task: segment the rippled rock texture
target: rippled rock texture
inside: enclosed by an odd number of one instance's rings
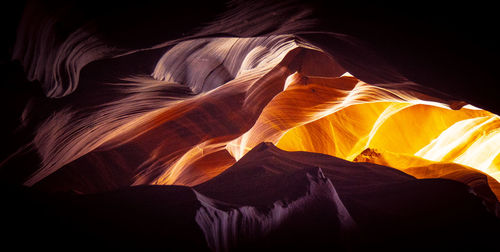
[[[193,19],[162,15],[163,4],[146,2],[139,6],[123,4],[123,12],[111,8],[93,9],[90,2],[29,1],[20,20],[9,66],[23,68],[22,81],[36,87],[38,93],[25,95],[12,141],[0,165],[1,181],[21,196],[13,201],[30,202],[44,211],[25,209],[19,223],[38,226],[29,235],[36,237],[48,222],[39,218],[55,218],[60,230],[56,233],[75,242],[104,242],[108,247],[171,248],[223,251],[280,248],[362,250],[373,246],[392,249],[402,246],[423,247],[431,245],[460,247],[457,242],[465,239],[485,245],[499,232],[500,162],[500,116],[467,102],[475,98],[458,98],[442,89],[420,84],[402,74],[365,43],[354,37],[320,28],[321,16],[315,16],[314,4],[295,2],[231,2],[227,5],[217,3],[195,10],[180,4],[178,15],[201,12]]]

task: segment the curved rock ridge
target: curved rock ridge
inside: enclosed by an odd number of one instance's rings
[[[203,206],[197,211],[196,220],[203,231],[209,247],[214,251],[232,251],[241,247],[251,246],[258,248],[261,241],[268,239],[285,228],[290,229],[300,230],[301,235],[297,237],[304,236],[309,232],[315,232],[322,229],[322,234],[317,241],[310,241],[313,248],[315,242],[324,246],[338,246],[345,241],[343,237],[354,231],[356,224],[343,204],[329,179],[325,177],[320,168],[308,169],[297,172],[293,176],[305,176],[307,192],[292,201],[276,201],[268,210],[261,210],[252,206],[244,206],[236,208],[227,206],[197,193],[197,197]],[[284,187],[298,187],[303,185],[295,183],[287,183],[290,177],[282,181]],[[300,223],[299,219],[305,216],[315,216],[310,223]],[[329,237],[323,241],[322,237]]]
[[[248,39],[243,42],[274,49],[258,58],[258,64],[251,64],[253,68],[242,71],[233,79],[209,92],[186,98],[185,91],[175,98],[175,92],[182,89],[163,81],[150,81],[138,78],[132,80],[141,82],[133,85],[138,87],[147,84],[152,92],[121,89],[125,92],[135,91],[122,98],[102,105],[89,111],[78,111],[62,110],[51,117],[39,128],[34,143],[42,159],[42,167],[26,181],[26,185],[32,185],[67,165],[72,166],[74,160],[77,168],[72,168],[78,174],[83,161],[87,167],[90,163],[81,159],[90,152],[93,160],[104,159],[106,163],[119,162],[121,173],[111,181],[96,180],[85,182],[86,186],[95,183],[94,189],[72,188],[81,191],[97,191],[113,185],[142,184],[146,183],[191,185],[205,181],[230,165],[230,158],[225,149],[236,159],[261,141],[276,141],[289,129],[320,118],[354,104],[387,100],[419,102],[427,98],[433,101],[445,101],[403,88],[415,86],[396,85],[399,89],[387,89],[364,83],[349,75],[341,75],[343,69],[322,51],[298,42],[295,37],[285,36],[274,40]],[[118,164],[96,167],[100,162],[92,161],[94,167],[84,169],[95,169],[97,174],[102,170],[114,169]],[[210,170],[202,170],[196,167],[208,161],[203,159],[213,160]],[[129,155],[118,149],[141,149],[142,151]],[[119,160],[110,159],[110,151],[120,156]],[[333,63],[325,65],[313,62],[318,59]],[[331,76],[339,77],[310,77],[304,74]],[[240,47],[232,47],[237,52],[248,49]],[[288,109],[296,110],[298,114],[286,113]],[[277,126],[270,122],[281,117]],[[166,92],[173,98],[168,98],[159,92]],[[167,144],[176,138],[177,145]],[[279,46],[273,46],[270,42],[277,41]],[[251,52],[247,57],[255,61]],[[98,148],[103,151],[93,152]]]
[[[174,183],[179,173],[174,167],[184,168],[185,164],[175,164],[182,161],[182,157],[192,155],[187,151],[200,149],[206,154],[217,152],[226,139],[244,132],[273,95],[283,89],[284,80],[290,70],[288,68],[296,58],[301,59],[300,52],[307,49],[298,46],[291,37],[280,43],[279,49],[259,61],[268,61],[273,64],[258,65],[217,89],[188,99],[183,98],[186,92],[182,92],[178,97],[173,96],[158,103],[159,91],[173,93],[168,91],[178,88],[174,85],[163,85],[167,82],[150,81],[145,85],[152,83],[161,90],[152,92],[135,92],[121,99],[101,105],[97,110],[85,111],[73,115],[68,111],[63,110],[49,118],[39,129],[34,144],[41,149],[49,148],[40,152],[43,166],[26,184],[33,184],[72,161],[100,147],[104,150],[108,150],[130,144],[137,148],[146,148],[139,159],[131,160],[130,169],[138,172],[137,183],[152,182],[164,173],[167,178],[159,178],[166,183]],[[174,136],[178,137],[179,146],[166,145]],[[49,138],[55,144],[45,144]],[[161,140],[162,135],[171,137]],[[204,120],[203,125],[199,125],[199,120]],[[172,99],[180,102],[171,103]],[[192,134],[189,138],[183,136]]]
[[[36,1],[28,1],[19,25],[12,59],[20,61],[26,71],[28,80],[40,82],[46,97],[59,98],[70,95],[79,87],[81,70],[90,63],[100,60],[123,56],[144,50],[164,49],[185,40],[203,37],[212,37],[223,34],[239,37],[250,37],[264,35],[290,34],[310,27],[315,22],[310,16],[311,10],[302,4],[278,1],[256,1],[227,4],[224,12],[216,16],[202,13],[191,18],[191,22],[198,21],[190,26],[191,30],[179,31],[170,24],[177,21],[174,16],[164,14],[161,9],[169,9],[171,3],[160,3],[156,1],[144,1],[140,4],[126,4],[113,0],[111,6],[95,7],[96,1],[63,1],[55,0],[50,2]],[[180,11],[185,11],[187,15],[194,10],[186,3],[178,3]],[[159,26],[166,25],[169,31],[160,34],[155,30],[151,30],[151,25]],[[200,5],[212,10],[220,3],[212,2]],[[143,38],[141,39],[123,39],[127,36]],[[140,15],[149,12],[149,16]],[[206,25],[200,27],[201,22]]]
[[[146,18],[143,22],[126,27],[135,20],[130,13],[144,9],[111,12],[105,15],[106,10],[90,10],[86,4],[48,6],[35,2],[28,4],[20,26],[13,58],[21,61],[30,80],[39,79],[47,97],[55,99],[35,99],[28,104],[23,114],[23,125],[28,125],[32,119],[35,130],[26,129],[26,135],[33,135],[32,141],[2,163],[2,170],[8,179],[49,191],[78,191],[84,193],[100,192],[129,186],[146,184],[195,186],[220,174],[261,142],[271,142],[286,150],[299,150],[324,153],[352,161],[369,147],[395,153],[401,156],[410,155],[420,160],[430,160],[433,164],[450,163],[468,166],[487,174],[488,185],[497,196],[498,164],[498,116],[469,105],[442,92],[411,82],[373,53],[367,45],[348,35],[315,30],[313,12],[308,6],[299,3],[274,1],[252,3],[234,2],[217,16],[202,16],[185,26],[183,32],[173,29],[172,33],[150,32],[144,28],[158,20]],[[17,164],[23,163],[23,155],[33,155],[35,164],[22,171],[17,171]],[[137,43],[121,39],[123,34],[144,38]],[[151,11],[156,4],[148,2],[144,8]],[[404,169],[397,162],[390,161],[394,167]],[[414,167],[421,167],[423,163],[416,162]],[[429,178],[439,175],[427,173]]]
[[[387,89],[364,83],[349,75],[342,75],[345,70],[333,60],[330,55],[294,35],[260,38],[237,39],[225,38],[201,39],[199,41],[213,41],[197,48],[195,53],[201,57],[218,55],[213,51],[215,47],[221,54],[222,65],[210,65],[212,70],[202,71],[201,75],[219,76],[212,81],[199,83],[194,79],[176,79],[172,76],[186,76],[197,65],[189,65],[191,54],[182,52],[181,48],[187,48],[184,41],[163,55],[178,51],[171,56],[161,58],[156,67],[157,78],[166,80],[152,80],[146,77],[127,77],[122,84],[104,85],[108,93],[119,87],[121,91],[104,103],[95,105],[94,99],[88,100],[84,94],[74,94],[83,100],[81,109],[62,109],[47,119],[38,129],[34,144],[42,159],[42,166],[26,181],[25,185],[32,185],[66,166],[65,171],[61,171],[44,184],[64,183],[66,187],[72,183],[82,181],[87,188],[83,188],[81,184],[67,188],[85,192],[105,190],[132,184],[154,183],[159,184],[182,184],[191,185],[205,181],[231,165],[231,159],[240,157],[246,149],[251,148],[260,141],[276,141],[288,129],[306,123],[353,104],[368,102],[374,99],[419,101],[415,97],[445,102],[441,99],[430,97],[413,90],[416,85],[411,83],[394,85],[400,89]],[[299,106],[303,112],[287,120],[286,115],[278,115],[272,112]],[[282,116],[287,125],[268,129],[273,125],[265,123],[270,112],[276,118]],[[237,58],[242,65],[229,71],[214,71],[218,69],[225,69],[224,64],[234,63]],[[90,181],[79,175],[83,169],[88,175],[90,171],[98,176]],[[188,90],[170,82],[184,80]],[[303,104],[296,103],[295,95],[302,95]],[[207,162],[211,162],[211,168],[199,169]],[[119,174],[112,177],[104,175],[103,171]],[[205,87],[213,90],[195,95]],[[174,62],[181,62],[180,68],[173,67]],[[102,62],[102,67],[114,61]],[[167,74],[164,65],[171,66]],[[141,149],[140,152],[129,153],[134,149]],[[229,43],[236,46],[218,46]],[[49,182],[55,180],[65,180],[65,182]],[[324,97],[318,101],[318,95]],[[168,144],[173,141],[178,145]],[[84,104],[87,100],[93,103]]]
[[[198,196],[203,206],[197,213],[198,222],[202,227],[210,247],[224,251],[229,247],[237,250],[238,246],[233,242],[236,235],[241,242],[245,233],[255,229],[257,223],[268,223],[274,211],[282,209],[284,201],[288,209],[304,199],[303,194],[311,184],[311,173],[316,174],[327,184],[331,183],[344,207],[355,222],[355,230],[348,231],[344,236],[337,234],[328,235],[324,238],[315,236],[333,229],[330,224],[319,232],[311,232],[312,236],[302,241],[313,248],[316,243],[318,248],[333,247],[336,240],[331,237],[342,238],[339,250],[365,250],[369,248],[389,248],[396,249],[405,244],[442,247],[452,246],[454,240],[466,233],[481,231],[477,237],[493,237],[498,231],[496,227],[498,222],[491,208],[486,208],[483,203],[468,187],[456,182],[445,179],[418,179],[392,168],[369,163],[356,163],[318,153],[302,152],[287,152],[279,149],[270,143],[262,143],[254,148],[235,164],[213,179],[193,188],[204,196]],[[479,223],[467,218],[475,216],[474,211],[484,212],[491,217],[487,222],[492,227],[484,228],[472,227]],[[287,239],[283,243],[274,236],[269,243],[280,247],[300,247],[303,243],[294,244],[295,239]],[[301,214],[302,218],[311,218],[305,223],[314,223],[316,216],[321,216],[319,222],[326,222],[322,217],[338,213],[330,210],[321,215]],[[240,243],[253,249],[265,247],[268,243],[264,239],[256,245],[248,241]],[[477,210],[465,206],[470,199]],[[323,205],[319,208],[306,208],[312,210],[331,209]],[[241,230],[242,225],[248,225],[254,228]],[[465,216],[470,216],[459,221],[460,225],[452,224]],[[312,206],[320,202],[315,201],[306,205]],[[258,225],[261,235],[265,229]],[[230,225],[229,231],[221,227]],[[256,220],[248,216],[259,216]],[[427,239],[422,239],[424,232]],[[306,227],[298,230],[308,230]],[[286,233],[293,235],[292,231]]]
[[[153,78],[164,81],[177,83],[181,83],[187,86],[195,93],[207,92],[228,82],[235,79],[249,71],[265,68],[276,65],[291,48],[297,47],[296,37],[292,35],[273,35],[264,37],[240,38],[236,37],[195,39],[178,43],[164,54],[158,61],[152,74]]]
[[[207,251],[243,251],[287,249],[333,249],[341,251],[365,251],[369,249],[397,250],[410,243],[412,248],[477,248],[489,247],[500,231],[500,222],[482,203],[481,199],[463,184],[445,179],[417,179],[396,169],[371,163],[352,162],[324,154],[305,152],[286,152],[269,143],[262,143],[254,148],[236,163],[215,178],[195,187],[142,185],[93,194],[60,193],[56,194],[43,194],[32,188],[24,188],[20,194],[22,215],[6,222],[4,227],[19,225],[31,227],[21,230],[18,237],[40,240],[59,238],[57,243],[35,243],[38,248],[67,248],[77,244],[83,248],[99,247],[113,249],[165,249]],[[8,197],[4,197],[5,206],[18,202]],[[46,231],[47,224],[55,229],[51,232]],[[34,200],[28,204],[21,200]],[[11,194],[11,189],[1,193]]]
[[[51,9],[39,2],[31,1],[26,6],[23,16],[19,25],[15,47],[13,52],[12,59],[20,61],[24,67],[28,81],[39,81],[46,96],[56,98],[68,95],[77,88],[81,70],[84,66],[93,61],[114,55],[121,51],[99,39],[98,34],[91,22],[82,20],[74,24],[62,23],[60,19],[64,19],[65,13],[72,4],[63,2]]]

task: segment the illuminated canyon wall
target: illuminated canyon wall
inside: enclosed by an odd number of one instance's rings
[[[75,187],[78,191],[115,185],[164,184],[196,185],[213,177],[238,160],[248,151],[261,142],[272,142],[284,150],[318,152],[350,160],[374,162],[401,169],[413,168],[412,174],[417,175],[414,167],[432,164],[452,163],[473,168],[487,175],[490,186],[495,188],[498,177],[498,116],[458,101],[409,81],[391,83],[367,83],[351,75],[332,55],[308,42],[297,34],[265,37],[245,38],[206,38],[181,42],[160,57],[151,76],[127,77],[122,83],[106,84],[121,88],[124,96],[91,109],[62,109],[52,115],[38,129],[33,144],[42,158],[41,167],[26,180],[25,184],[31,186],[45,179],[60,181],[79,174],[81,166],[95,170],[100,179],[85,182],[88,188]],[[123,169],[124,173],[112,178],[102,178],[102,171],[117,172],[113,169]]]
[[[76,102],[56,110],[39,126],[30,145],[40,154],[41,165],[25,179],[24,185],[48,184],[65,184],[65,189],[97,191],[129,185],[150,184],[169,184],[196,185],[213,177],[228,167],[259,143],[270,142],[285,150],[318,152],[350,160],[373,162],[401,169],[420,177],[439,177],[445,174],[424,172],[430,164],[449,164],[458,169],[486,175],[489,184],[498,196],[499,163],[498,116],[407,80],[375,56],[356,39],[336,33],[303,32],[314,23],[307,9],[299,11],[291,5],[278,10],[294,17],[277,26],[276,13],[262,16],[258,26],[248,30],[231,26],[241,16],[249,15],[243,10],[234,10],[216,22],[225,23],[223,27],[208,25],[196,34],[138,50],[127,50],[104,44],[97,31],[92,36],[86,26],[76,29],[64,39],[54,40],[57,17],[32,16],[33,7],[28,5],[21,23],[13,58],[22,61],[30,79],[41,81],[47,97],[71,96]],[[130,67],[110,77],[113,81],[87,80],[80,70],[90,63],[105,69],[111,65],[134,60],[139,56],[152,72],[141,72]],[[364,65],[354,61],[363,53],[379,64]],[[206,35],[225,32],[229,33],[242,32],[239,37]],[[79,85],[92,85],[92,90],[73,93]],[[92,181],[83,175],[82,166],[94,173]],[[251,36],[271,27],[275,28],[265,36]],[[25,27],[35,18],[42,20],[39,26]],[[71,186],[75,177],[86,182]],[[24,114],[27,121],[31,107],[27,105]],[[35,47],[32,43],[39,43],[45,47]],[[96,92],[104,93],[95,99]],[[104,175],[120,173],[115,176]]]
[[[353,193],[338,176],[353,184],[356,176],[368,186],[357,190],[381,189],[376,194],[384,194],[378,180],[386,186],[397,180],[412,190],[435,186],[437,179],[449,179],[466,185],[495,216],[500,214],[500,117],[442,92],[409,80],[380,58],[362,42],[351,36],[312,29],[316,21],[307,7],[282,3],[260,3],[238,5],[191,34],[133,46],[109,42],[98,20],[77,23],[63,32],[59,30],[63,17],[38,12],[36,4],[28,5],[21,20],[12,59],[21,63],[28,80],[39,83],[45,97],[26,104],[21,117],[21,127],[34,124],[32,137],[1,163],[6,178],[18,181],[24,186],[47,192],[102,193],[130,187],[152,185],[173,185],[190,187],[186,192],[199,207],[194,218],[212,251],[226,251],[236,246],[229,234],[244,240],[254,236],[266,237],[307,205],[328,206],[330,219],[337,226],[333,235],[353,229],[363,214],[350,213],[357,203],[343,201]],[[266,174],[291,174],[304,165],[308,172],[298,171],[288,182],[300,181],[301,191],[285,204],[278,197],[268,202],[272,209],[263,214],[257,203],[241,202],[229,195],[216,195],[228,180],[244,181],[246,165],[250,164],[251,173],[258,173],[261,164]],[[36,166],[16,172],[28,152],[36,156]],[[365,179],[358,169],[367,169]],[[254,152],[252,161],[245,155]],[[378,177],[378,173],[391,175]],[[56,105],[44,107],[43,103]]]

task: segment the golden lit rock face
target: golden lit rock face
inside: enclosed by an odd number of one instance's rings
[[[499,171],[500,136],[499,126],[500,118],[496,115],[486,111],[474,108],[462,108],[458,110],[453,110],[443,107],[425,104],[417,104],[405,102],[376,102],[354,105],[302,126],[291,129],[281,138],[276,146],[289,151],[307,151],[323,153],[358,162],[371,162],[396,168],[419,178],[447,178],[457,180],[471,185],[478,182],[473,177],[483,173],[483,182],[487,182],[495,194],[500,198],[500,191],[496,180],[500,180]]]

